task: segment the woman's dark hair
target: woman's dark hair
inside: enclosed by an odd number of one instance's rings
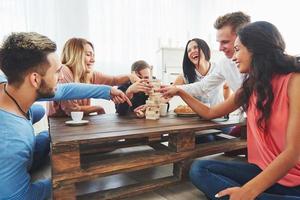
[[[188,41],[186,45],[183,61],[183,70],[184,76],[188,81],[188,83],[192,83],[195,82],[196,78],[195,66],[194,65],[190,60],[188,57],[188,49],[187,49],[190,42],[194,41],[197,43],[198,47],[199,56],[199,60],[198,63],[200,60],[200,50],[202,50],[205,57],[205,60],[209,61],[210,59],[211,54],[210,49],[207,43],[203,40],[198,38],[194,38],[194,39]]]
[[[261,113],[257,121],[258,127],[262,129],[267,128],[266,125],[271,113],[271,108],[274,98],[271,82],[274,75],[285,74],[293,72],[300,72],[299,63],[296,62],[296,58],[285,54],[285,43],[278,29],[272,24],[268,22],[260,21],[247,25],[238,31],[238,36],[241,42],[252,54],[251,68],[242,85],[242,87],[237,96],[236,101],[242,104],[245,110],[248,110],[250,96],[254,93],[257,95],[256,107]]]

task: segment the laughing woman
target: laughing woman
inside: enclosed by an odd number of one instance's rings
[[[250,200],[256,199],[263,200],[271,200],[300,199],[300,100],[300,68],[295,58],[285,54],[285,44],[280,33],[275,26],[267,22],[255,22],[246,26],[239,31],[234,45],[235,53],[233,59],[239,67],[240,72],[248,74],[241,88],[224,102],[213,107],[209,108],[179,88],[172,88],[171,94],[181,96],[188,105],[201,116],[209,119],[219,117],[231,112],[242,105],[247,113],[247,125],[248,163],[202,160],[194,161],[190,171],[190,177],[193,183],[211,199]]]
[[[180,85],[193,83],[202,81],[203,78],[214,70],[215,66],[214,64],[210,62],[211,53],[208,45],[203,39],[195,38],[187,42],[184,54],[182,66],[183,70],[183,75],[179,75],[174,82],[174,85]],[[215,89],[208,93],[208,97],[200,96],[195,97],[205,103],[213,105],[218,104],[224,100],[223,96],[222,87],[221,85]]]

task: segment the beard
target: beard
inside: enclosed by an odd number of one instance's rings
[[[41,81],[40,87],[37,90],[37,99],[46,98],[51,98],[55,96],[55,93],[53,88],[49,87],[49,86],[43,78]]]

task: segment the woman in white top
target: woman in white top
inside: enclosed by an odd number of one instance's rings
[[[196,82],[200,82],[209,74],[215,69],[216,65],[210,62],[211,53],[208,45],[203,39],[195,38],[188,41],[186,45],[183,61],[183,75],[179,75],[174,82],[174,85],[181,85],[188,84]],[[224,101],[224,97],[226,98],[230,95],[231,91],[227,85],[223,84],[218,86],[214,89],[207,93],[207,95],[197,96],[194,97],[209,106],[212,106],[220,103]],[[196,138],[196,142],[199,143],[209,142],[214,140],[213,135],[206,135],[208,136],[200,137]],[[228,127],[230,128],[226,128],[220,129],[225,133],[229,133],[233,127]]]
[[[204,40],[197,38],[188,41],[186,45],[183,61],[182,68],[183,66],[183,74],[178,76],[175,81],[173,85],[181,85],[193,83],[202,81],[206,75],[210,74],[214,69],[215,65],[209,62],[211,54],[210,49],[206,42]],[[197,99],[210,105],[214,105],[224,101],[223,93],[223,89],[222,84],[215,89],[211,91],[205,96],[196,96]]]

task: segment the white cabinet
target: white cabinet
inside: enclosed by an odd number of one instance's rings
[[[158,72],[154,75],[156,75],[158,79],[162,80],[162,82],[168,84],[174,82],[174,81],[178,75],[183,73],[182,65],[184,54],[184,48],[176,48],[162,47],[164,48],[160,48],[157,52],[158,58],[158,66],[156,71]],[[210,62],[214,63],[218,63],[218,61],[222,58],[224,58],[224,54],[221,52],[217,50],[211,50],[211,57]]]
[[[172,48],[164,47],[162,48],[161,48],[157,51],[158,59],[157,78],[162,80],[164,84],[165,83],[172,83],[179,74],[182,73],[182,64],[184,53],[185,48]]]

